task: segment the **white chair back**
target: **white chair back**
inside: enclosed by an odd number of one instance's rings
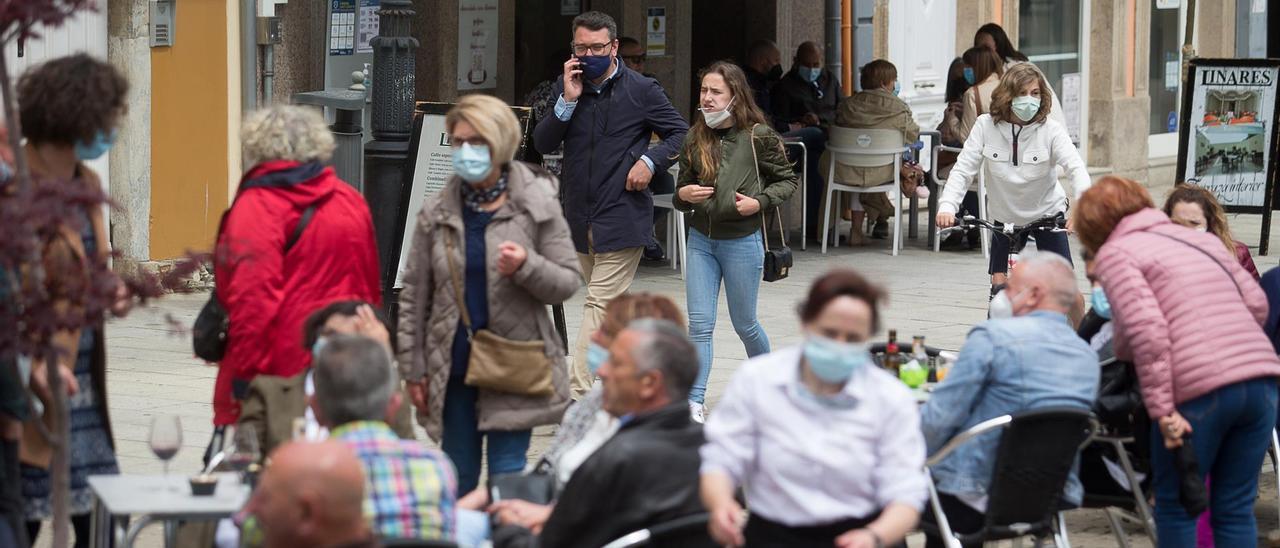
[[[865,168],[895,165],[895,156],[902,154],[905,149],[902,132],[898,130],[888,129],[859,129],[830,126],[827,148],[836,163],[841,165]]]

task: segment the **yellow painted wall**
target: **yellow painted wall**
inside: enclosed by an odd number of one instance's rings
[[[150,256],[154,261],[182,257],[187,250],[210,250],[222,210],[229,204],[230,181],[238,176],[239,146],[233,139],[239,114],[238,77],[238,43],[234,38],[238,30],[235,0],[182,0],[175,3],[174,47],[151,49],[152,88],[151,107],[151,183]]]

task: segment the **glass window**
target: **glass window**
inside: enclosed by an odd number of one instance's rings
[[[1062,90],[1062,75],[1081,72],[1081,0],[1019,0],[1019,38],[1018,49],[1043,71],[1054,90]]]
[[[1151,111],[1150,116],[1150,134],[1155,135],[1176,132],[1178,122],[1179,92],[1181,73],[1181,2],[1170,2],[1162,0],[1151,0],[1151,16],[1148,90],[1150,98]]]

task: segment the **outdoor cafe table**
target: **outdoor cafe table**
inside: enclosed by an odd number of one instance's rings
[[[92,521],[92,547],[104,548],[110,545],[109,540],[114,537],[121,548],[131,548],[139,532],[151,522],[160,521],[165,525],[165,546],[171,546],[178,521],[212,521],[228,517],[242,508],[248,499],[250,488],[240,482],[237,474],[218,474],[218,483],[215,493],[210,496],[192,496],[187,475],[107,475],[89,476],[88,482],[95,499]],[[135,517],[126,534],[121,523],[113,518]]]

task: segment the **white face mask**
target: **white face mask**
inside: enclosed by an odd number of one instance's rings
[[[1009,298],[1007,289],[1002,290],[993,297],[989,305],[989,317],[992,319],[998,319],[1011,318],[1015,316],[1013,299]]]
[[[1196,232],[1201,232],[1203,233],[1208,231],[1207,226],[1200,226],[1195,228]]]
[[[734,100],[731,100],[722,110],[716,111],[709,111],[705,109],[700,109],[703,115],[707,126],[714,129],[718,128],[731,118],[732,113],[731,108]]]

